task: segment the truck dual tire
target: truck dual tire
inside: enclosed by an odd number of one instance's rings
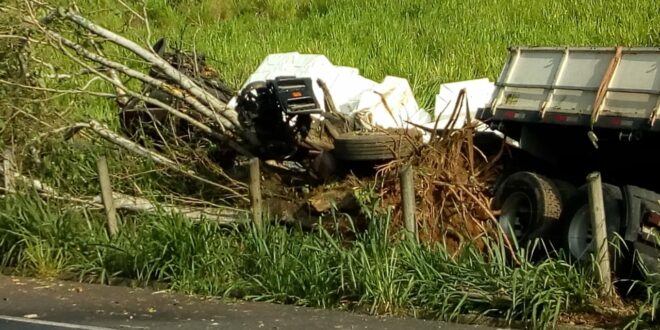
[[[497,188],[493,205],[500,213],[498,221],[504,233],[522,247],[536,239],[542,238],[555,248],[563,249],[570,262],[590,262],[594,249],[592,238],[588,189],[586,185],[576,189],[570,184],[548,178],[532,172],[516,172],[504,180]],[[620,188],[603,182],[603,194],[608,240],[613,243],[616,236],[621,234],[623,229],[623,198]],[[614,269],[626,258],[615,248],[611,246],[610,253]]]
[[[560,227],[558,231],[560,235],[559,245],[563,248],[570,260],[576,262],[587,262],[591,260],[593,254],[594,248],[592,241],[592,235],[588,189],[586,185],[579,188],[570,200],[566,204],[560,222]],[[621,191],[618,187],[607,183],[603,183],[603,196],[608,239],[611,243],[615,236],[622,232],[623,221],[622,217],[623,203],[623,199]],[[615,253],[615,249],[610,249],[610,256],[612,260],[617,260]]]
[[[545,237],[548,230],[554,226],[560,218],[562,211],[562,193],[552,180],[538,174],[530,172],[516,172],[503,181],[496,191],[493,208],[500,210],[499,223],[505,234],[511,239],[515,239],[519,246],[524,246],[535,239]]]

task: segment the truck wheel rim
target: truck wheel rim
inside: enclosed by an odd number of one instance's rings
[[[587,256],[593,251],[592,242],[592,230],[591,226],[588,206],[586,205],[579,209],[573,216],[570,223],[568,233],[568,245],[571,255],[579,260],[583,260]]]
[[[532,203],[530,199],[526,194],[520,192],[516,192],[507,197],[503,204],[499,220],[500,224],[506,235],[512,235],[519,242],[523,240],[532,225]]]

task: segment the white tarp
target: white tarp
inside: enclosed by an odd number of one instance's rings
[[[380,84],[360,75],[359,70],[351,67],[335,66],[324,55],[306,54],[291,52],[268,55],[252,75],[248,78],[243,87],[252,82],[269,80],[281,76],[308,77],[312,79],[314,93],[321,106],[325,111],[323,91],[316,82],[319,78],[325,82],[339,112],[352,116],[357,116],[363,123],[383,128],[411,128],[407,121],[431,129],[437,126],[438,130],[446,127],[455,106],[460,90],[465,88],[471,118],[475,117],[478,109],[488,105],[491,101],[495,88],[494,84],[486,78],[442,84],[436,97],[433,116],[419,107],[408,81],[400,77],[387,76]],[[465,106],[456,123],[455,128],[463,127],[465,123]],[[490,130],[484,125],[480,125],[479,130]],[[235,99],[229,102],[230,107],[235,107]],[[426,138],[431,135],[427,132],[423,132]]]
[[[476,131],[490,132],[504,138],[507,143],[515,147],[519,147],[519,142],[507,137],[502,132],[490,129],[486,124],[475,119],[477,113],[479,109],[489,106],[493,99],[495,91],[495,84],[486,78],[472,80],[455,82],[442,84],[436,97],[434,116],[434,122],[424,125],[425,127],[442,129],[446,127],[454,110],[461,89],[465,89],[467,102],[464,103],[460,113],[454,125],[454,128],[460,128],[465,125],[466,113],[469,111],[473,124],[476,124]]]
[[[360,101],[354,113],[368,113],[371,120],[370,124],[383,128],[405,128],[411,126],[406,122],[411,122],[419,124],[428,122],[432,119],[428,113],[419,107],[407,80],[399,77],[387,76],[382,83],[375,86],[370,90],[362,94]]]
[[[449,121],[456,104],[461,89],[465,89],[467,104],[464,104],[462,111],[456,122],[455,127],[459,128],[464,126],[466,117],[466,107],[469,112],[472,119],[476,116],[478,109],[487,106],[491,101],[496,86],[486,78],[442,84],[439,89],[439,93],[436,95],[435,104],[434,118],[438,123],[438,128],[445,128]]]

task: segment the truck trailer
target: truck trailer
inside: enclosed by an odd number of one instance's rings
[[[478,110],[476,118],[519,143],[495,188],[494,208],[500,210],[499,221],[502,228],[521,245],[540,238],[561,250],[573,261],[589,260],[594,250],[592,239],[586,176],[596,170],[602,174],[607,232],[612,245],[621,247],[620,259],[635,262],[635,267],[618,267],[626,272],[635,269],[653,273],[657,272],[658,249],[657,232],[660,228],[660,155],[660,105],[660,48],[512,47],[498,79],[491,103]]]

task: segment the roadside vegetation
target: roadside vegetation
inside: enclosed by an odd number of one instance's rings
[[[188,293],[362,311],[453,320],[464,314],[475,313],[524,322],[531,328],[546,328],[577,313],[604,315],[590,265],[574,266],[560,258],[538,262],[529,261],[527,248],[520,251],[515,265],[507,250],[482,237],[486,252],[469,246],[455,255],[439,244],[424,246],[389,240],[389,214],[371,212],[375,196],[368,190],[360,192],[360,200],[368,212],[369,228],[352,240],[342,239],[342,230],[319,229],[307,233],[297,228],[269,226],[261,233],[248,226],[223,228],[209,222],[193,223],[179,217],[121,215],[120,235],[111,241],[104,231],[102,211],[76,208],[55,199],[44,200],[28,189],[0,199],[0,266],[10,273],[108,283],[127,280],[136,285],[163,284],[174,290]],[[142,12],[141,1],[125,1],[150,20],[150,29],[114,0],[78,1],[79,9],[101,25],[149,45],[162,35],[183,48],[200,50],[230,85],[237,89],[267,54],[292,51],[324,54],[335,64],[360,68],[363,75],[377,81],[389,74],[409,79],[420,104],[431,110],[440,83],[485,77],[496,80],[509,45],[656,46],[660,45],[660,6],[656,1],[512,1],[276,0],[243,1],[239,0],[147,0]],[[151,163],[82,137],[68,142],[47,138],[39,139],[39,159],[33,159],[29,140],[66,122],[93,118],[118,128],[114,102],[86,95],[55,95],[0,83],[0,147],[18,144],[23,170],[62,192],[76,196],[95,196],[98,192],[95,161],[101,155],[107,156],[116,191],[157,198],[177,192],[214,201],[217,191],[191,180],[185,181]],[[634,285],[639,293],[631,304],[637,310],[619,321],[632,328],[645,328],[657,320],[660,286],[651,280]],[[19,61],[10,53],[21,45],[0,36],[0,79],[20,83]],[[60,53],[34,55],[49,61],[53,70],[44,73],[69,73],[71,66]],[[6,17],[0,12],[0,35],[21,29],[18,17]],[[84,84],[89,76],[61,82],[64,87]],[[21,6],[21,0],[10,0],[6,6]]]
[[[128,217],[123,219],[120,237],[109,241],[99,215],[66,210],[56,203],[45,203],[30,194],[20,197],[8,197],[0,201],[0,250],[3,256],[3,266],[20,273],[34,276],[68,278],[77,280],[106,283],[129,279],[136,285],[160,283],[180,292],[322,307],[348,309],[380,314],[411,315],[451,320],[467,313],[477,313],[504,318],[510,321],[527,320],[532,328],[544,328],[559,320],[567,312],[578,309],[591,310],[599,302],[588,270],[574,267],[561,260],[546,261],[539,264],[531,264],[524,255],[518,255],[522,265],[513,266],[507,251],[491,243],[485,254],[474,247],[468,247],[459,254],[451,255],[442,245],[422,246],[390,240],[387,215],[372,217],[368,230],[349,243],[343,241],[331,230],[320,229],[310,233],[269,225],[262,234],[250,227],[223,229],[212,223],[191,224],[188,220],[170,217]]]

